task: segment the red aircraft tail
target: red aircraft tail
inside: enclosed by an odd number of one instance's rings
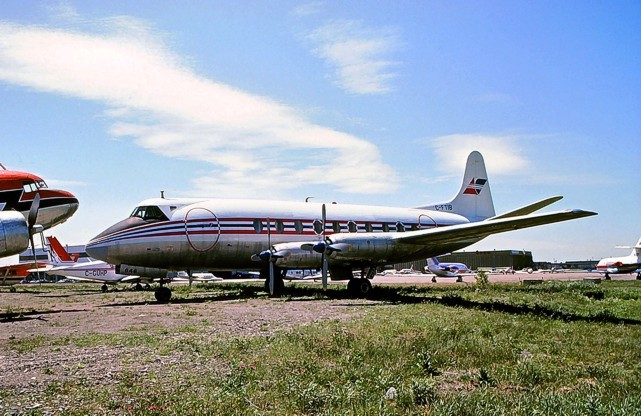
[[[52,256],[55,262],[77,262],[79,256],[78,254],[70,255],[65,249],[56,237],[52,236],[46,238],[48,242],[50,247]]]

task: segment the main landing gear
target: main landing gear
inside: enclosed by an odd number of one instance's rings
[[[347,288],[350,295],[354,297],[361,298],[366,298],[370,294],[372,290],[372,286],[370,280],[375,276],[376,272],[376,266],[372,266],[368,268],[363,267],[361,270],[360,278],[353,277],[348,281]]]
[[[165,283],[164,279],[160,279],[160,287],[155,290],[155,296],[156,300],[160,303],[166,303],[170,301],[172,294],[171,290],[163,285]]]
[[[348,291],[352,296],[357,297],[366,297],[370,294],[372,290],[372,286],[370,280],[367,278],[353,278],[348,281],[347,287]]]
[[[287,271],[274,266],[274,287],[273,296],[278,297],[284,293],[285,287],[283,278],[286,272]],[[265,267],[262,267],[260,271],[260,278],[265,280],[265,290],[269,295],[270,291],[270,285],[269,266]]]

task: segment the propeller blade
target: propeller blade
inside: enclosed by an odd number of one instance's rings
[[[323,290],[325,291],[327,290],[328,276],[328,257],[325,253],[322,256],[322,280]]]
[[[272,251],[271,238],[271,223],[269,218],[267,218],[267,227],[268,243],[268,247],[270,256],[269,261],[269,287],[270,295],[273,296],[274,294],[274,265],[271,257],[273,255]]]
[[[323,239],[325,238],[326,224],[326,205],[324,204],[322,204],[322,233]]]
[[[34,226],[37,219],[38,212],[40,203],[40,195],[41,194],[37,193],[36,194],[32,202],[32,203],[28,216],[28,226],[30,229]]]
[[[329,253],[327,251],[328,245],[326,239],[326,206],[323,202],[322,207],[322,238],[323,236],[322,245],[322,249],[320,242],[314,246],[314,250],[322,253],[322,280],[323,290],[326,291],[327,289],[328,273],[328,257]]]

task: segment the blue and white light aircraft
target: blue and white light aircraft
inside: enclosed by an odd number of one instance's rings
[[[110,227],[89,242],[86,248],[88,255],[116,265],[119,272],[140,275],[150,275],[163,279],[169,272],[179,270],[200,270],[219,271],[260,269],[270,294],[277,294],[283,291],[283,273],[290,269],[321,269],[324,289],[331,274],[331,280],[348,280],[348,291],[364,297],[371,289],[370,279],[375,275],[377,267],[432,257],[464,248],[493,234],[596,215],[592,212],[575,209],[543,213],[533,213],[562,198],[552,197],[497,216],[495,211],[484,161],[480,153],[475,151],[468,156],[462,187],[454,198],[447,202],[410,208],[262,200],[212,199],[181,199],[159,198],[142,201],[128,218]],[[169,301],[172,292],[161,283],[155,297],[161,302]],[[358,279],[353,271],[361,269]]]
[[[425,266],[425,270],[433,274],[432,282],[436,282],[436,277],[448,277],[450,278],[455,277],[457,282],[463,282],[462,277],[466,275],[471,275],[475,274],[463,263],[440,263],[437,258],[427,258],[427,266]]]

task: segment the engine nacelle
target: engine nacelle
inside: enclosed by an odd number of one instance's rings
[[[362,233],[346,234],[343,233],[330,236],[331,243],[330,248],[336,250],[330,255],[330,259],[333,258],[356,261],[363,260],[378,262],[384,262],[389,257],[394,246],[394,242],[391,236],[381,233]]]
[[[0,212],[0,257],[5,257],[21,253],[29,247],[29,229],[25,217],[20,212],[14,211]]]
[[[143,277],[155,279],[166,279],[170,273],[168,269],[135,266],[131,265],[121,264],[116,266],[115,271],[119,274],[138,276]]]
[[[301,243],[282,243],[274,245],[276,260],[275,265],[279,267],[291,269],[317,269],[321,267],[322,256],[320,254],[313,251],[303,250],[301,247]]]

